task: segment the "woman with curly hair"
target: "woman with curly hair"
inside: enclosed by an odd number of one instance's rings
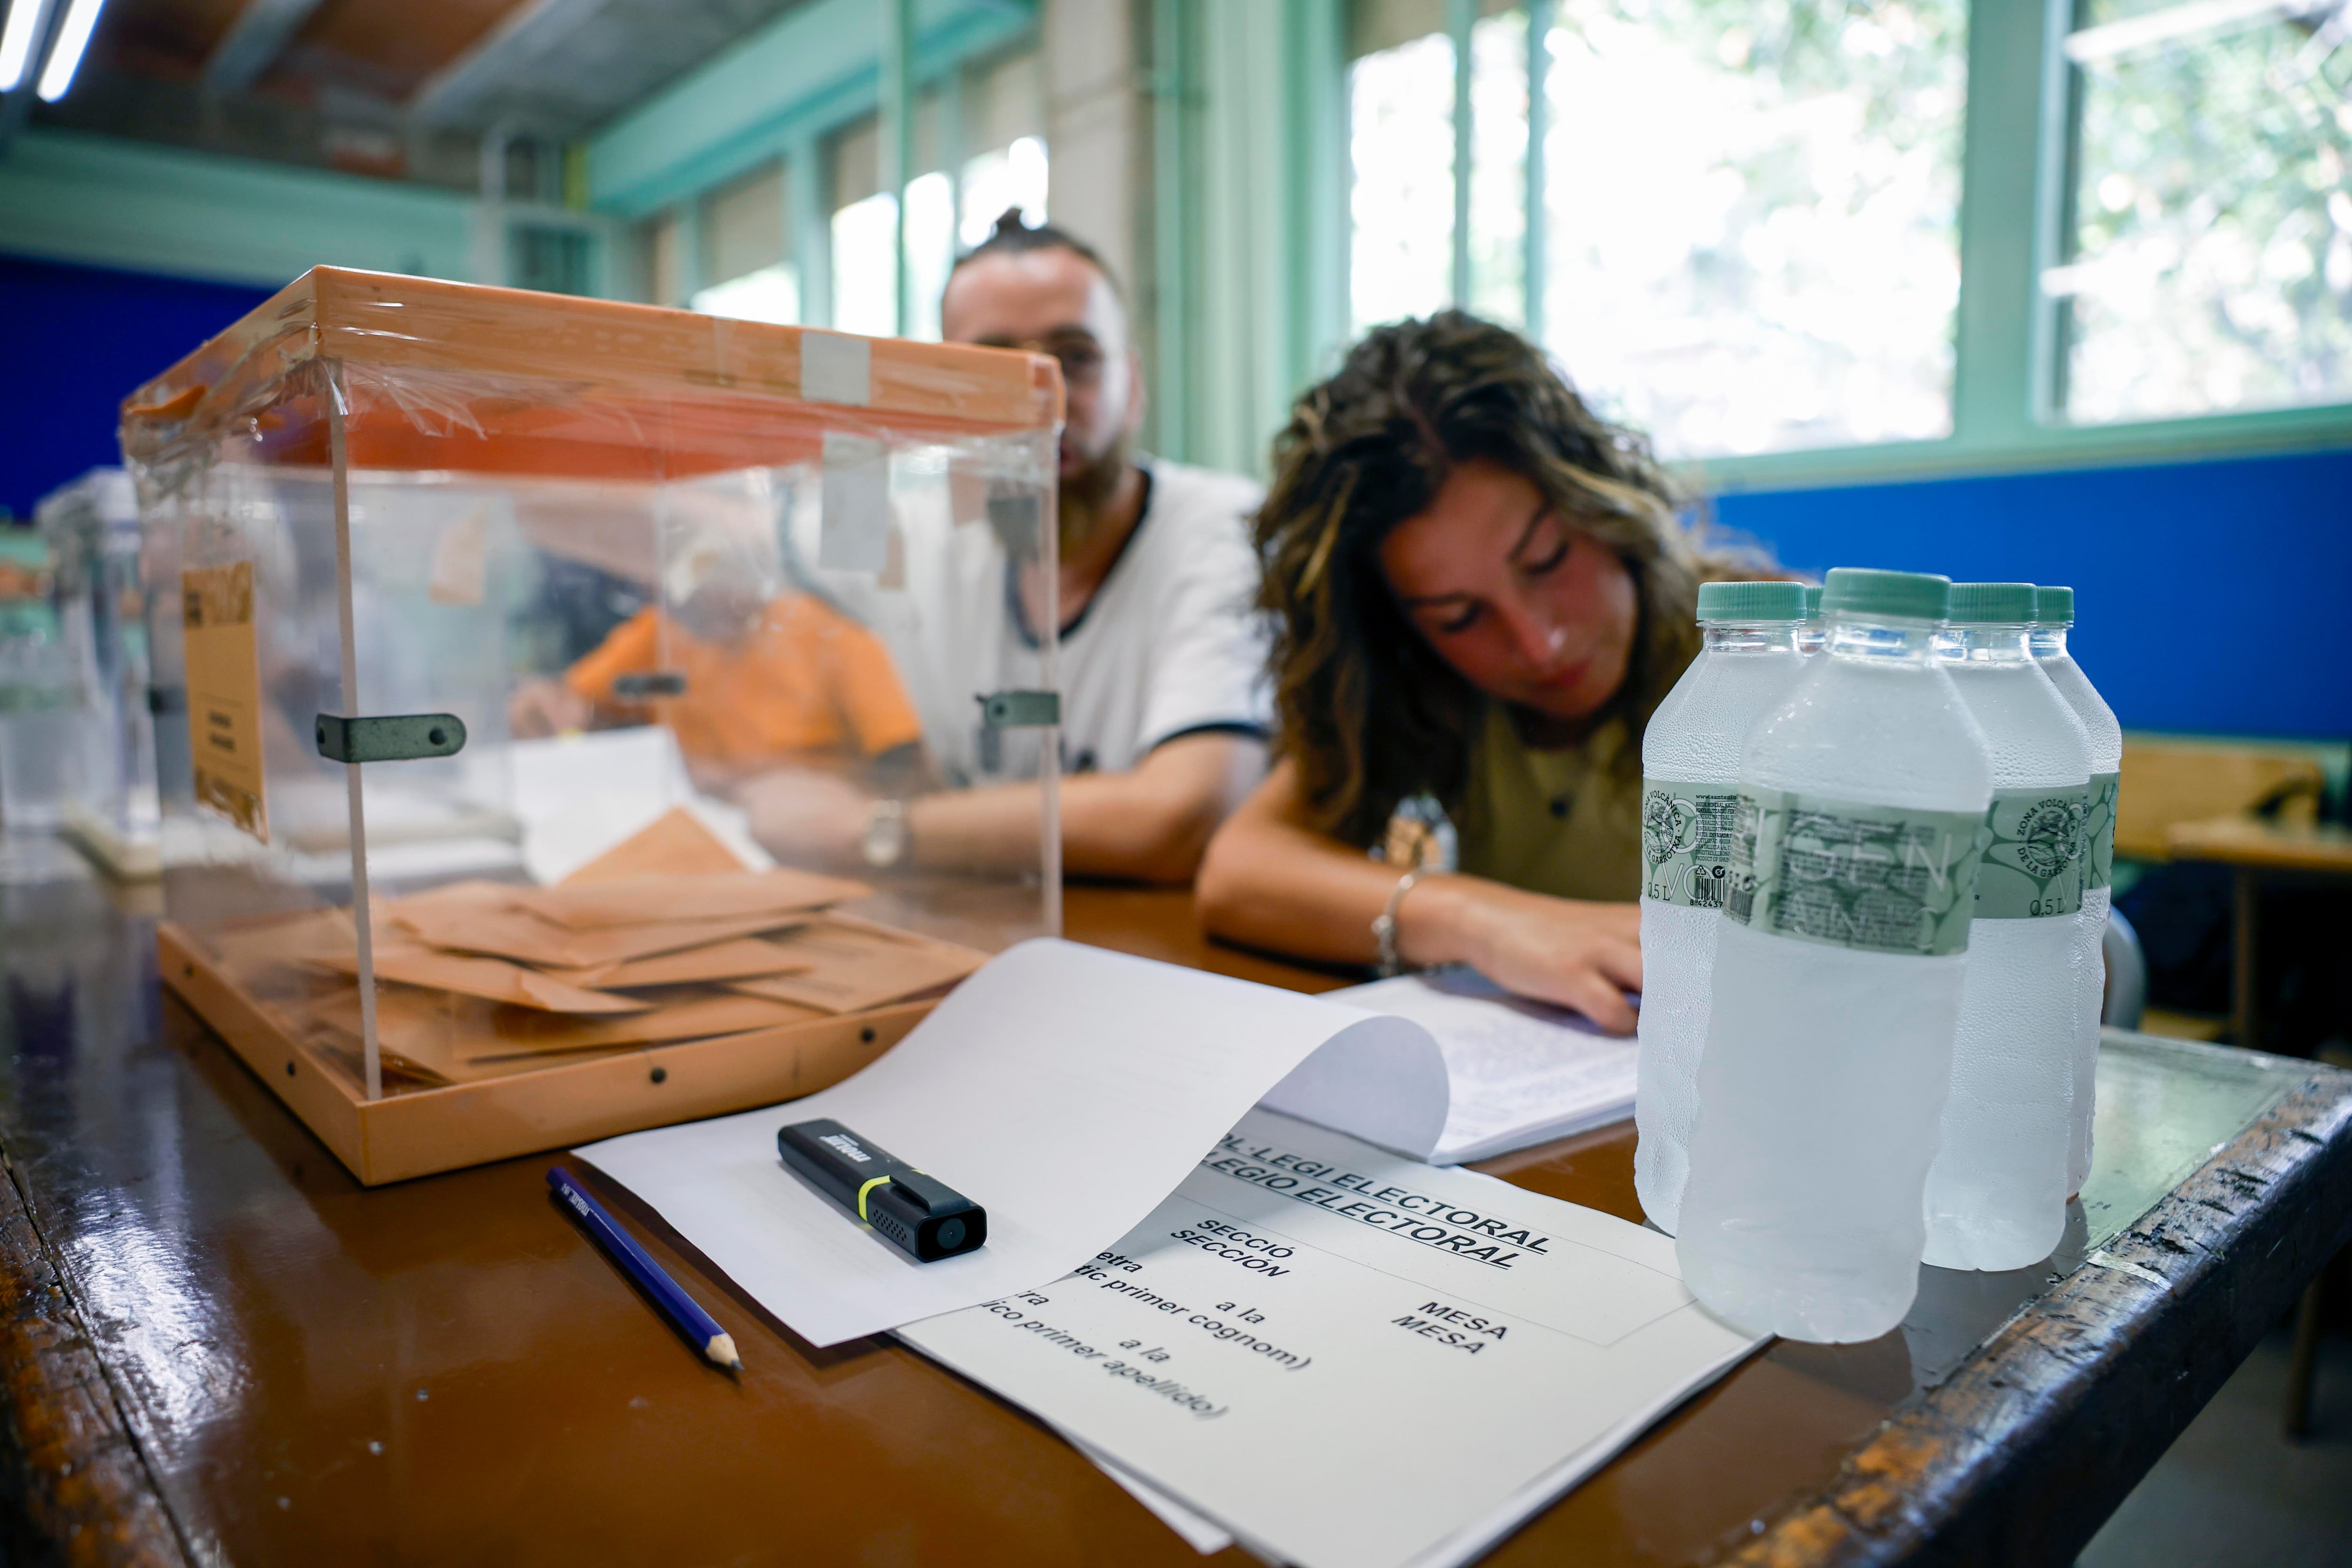
[[[1623,993],[1639,990],[1641,736],[1645,721],[1700,648],[1695,605],[1700,581],[1757,575],[1753,563],[1706,552],[1678,517],[1678,498],[1639,437],[1597,418],[1538,350],[1507,330],[1456,311],[1378,328],[1353,349],[1337,374],[1302,396],[1275,446],[1275,483],[1254,527],[1265,574],[1259,602],[1273,622],[1278,766],[1213,840],[1198,882],[1198,907],[1209,931],[1237,942],[1325,961],[1422,965],[1465,962],[1512,992],[1575,1007],[1605,1029],[1630,1034],[1635,1019]],[[1457,870],[1423,872],[1391,826],[1401,806],[1428,798],[1441,805],[1457,831]]]

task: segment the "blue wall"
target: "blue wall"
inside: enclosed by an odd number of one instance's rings
[[[1844,564],[1944,572],[1957,580],[2044,582],[2075,586],[2080,621],[2070,645],[2127,729],[2342,740],[2352,728],[2352,451],[1725,496],[1717,502],[1719,522],[1769,546],[1786,565],[1812,572]]]
[[[7,372],[0,381],[0,503],[24,519],[41,496],[94,467],[120,462],[116,412],[124,396],[269,297],[267,289],[0,257],[0,319],[8,324]]]

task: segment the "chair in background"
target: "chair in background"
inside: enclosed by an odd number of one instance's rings
[[[2147,976],[2146,959],[2137,933],[2122,911],[2110,908],[2102,940],[2105,976],[2101,1024],[2122,1029],[2137,1029],[2142,1020],[2147,1002]]]
[[[2298,822],[2313,818],[2326,777],[2322,762],[2307,748],[2184,740],[2126,739],[2116,815],[2115,855],[2123,859],[2160,862],[2170,858],[2169,830],[2178,824],[2240,815],[2275,803],[2283,821]]]

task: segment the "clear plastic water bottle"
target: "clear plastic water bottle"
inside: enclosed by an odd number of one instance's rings
[[[2035,613],[2035,589],[2024,584],[1960,584],[1951,591],[1949,624],[1937,648],[1990,747],[1993,788],[1966,963],[1966,983],[1952,1058],[1952,1085],[1926,1192],[1925,1262],[1942,1268],[1990,1270],[2021,1268],[2045,1258],[2062,1238],[2069,1192],[2066,1171],[2083,955],[2075,921],[2082,894],[2082,841],[2091,752],[2084,728],[2032,658],[2027,640]]]
[[[1940,575],[1842,569],[1830,573],[1823,602],[1829,638],[1781,706],[1756,723],[1742,749],[1742,825],[1717,944],[1708,1031],[1699,1070],[1700,1106],[1676,1246],[1685,1281],[1712,1312],[1743,1328],[1821,1342],[1872,1340],[1898,1325],[1916,1294],[1923,1235],[1921,1198],[1948,1086],[1978,868],[1978,838],[1992,790],[1985,740],[1932,647],[1951,584]]]
[[[2084,957],[2077,996],[2067,1193],[2078,1194],[2089,1173],[2092,1157],[2096,1067],[2105,975],[2103,944],[2110,903],[2116,812],[2122,751],[2122,733],[2118,721],[2068,651],[2068,632],[2074,621],[2075,595],[2072,587],[2039,587],[2032,644],[2035,659],[2085,728],[2091,747],[2089,798],[2085,821],[2084,891],[2075,922]]]
[[[1697,1095],[1696,1071],[1707,1027],[1709,987],[1737,816],[1741,744],[1756,720],[1780,705],[1805,667],[1795,648],[1805,590],[1791,582],[1705,583],[1697,595],[1703,649],[1648,721],[1643,735],[1642,946],[1645,985],[1639,1017],[1635,1180],[1645,1215],[1669,1236],[1676,1230]]]
[[[1823,590],[1821,585],[1804,585],[1804,620],[1798,632],[1796,640],[1798,651],[1801,654],[1809,655],[1820,652],[1827,639],[1822,608]]]

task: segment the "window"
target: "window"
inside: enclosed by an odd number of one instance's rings
[[[2074,422],[2095,423],[2344,400],[2352,394],[2352,50],[2344,50],[2346,12],[2321,7],[2093,2],[2064,47],[2074,71],[2076,126],[2066,260],[2042,275],[2043,292],[2059,303],[2063,412]]]
[[[833,325],[851,331],[935,341],[940,336],[940,300],[957,252],[984,238],[997,216],[1017,205],[1031,223],[1044,220],[1046,201],[1047,157],[1042,130],[1044,97],[1043,61],[1034,47],[1024,47],[942,78],[921,91],[913,106],[905,239],[908,278],[906,321],[899,321],[897,201],[885,184],[879,121],[870,116],[838,132],[831,140]]]
[[[802,304],[798,268],[788,262],[777,262],[702,289],[691,296],[690,308],[702,313],[740,320],[795,325],[801,321]]]
[[[1433,34],[1359,58],[1351,68],[1349,84],[1351,186],[1350,300],[1355,331],[1440,308],[1450,300],[1454,211],[1454,67],[1451,43],[1444,34]]]
[[[771,161],[709,195],[702,204],[702,276],[712,280],[690,293],[689,308],[707,314],[786,324],[798,323],[803,313],[799,268],[789,259],[786,174],[782,163]]]
[[[586,295],[592,292],[593,245],[590,234],[573,228],[521,224],[509,228],[509,278],[514,287],[572,295]]]
[[[846,331],[878,336],[898,335],[896,202],[887,192],[875,194],[835,211],[832,216],[833,326]]]
[[[834,325],[848,331],[937,341],[940,335],[940,300],[958,250],[981,242],[1003,211],[1018,206],[1030,224],[1045,221],[1047,160],[1042,139],[1026,137],[966,162],[958,190],[940,170],[919,175],[907,186],[908,214],[906,246],[912,282],[903,333],[897,317],[897,204],[882,191],[837,210],[833,216]]]
[[[939,339],[940,299],[958,250],[981,242],[1002,213],[1017,207],[1031,224],[1045,221],[1048,184],[1043,61],[1032,37],[1014,47],[944,69],[922,85],[914,102],[902,237],[898,194],[886,187],[880,121],[871,109],[795,136],[791,150],[646,218],[637,234],[643,295],[656,302],[745,320],[826,325],[866,335]],[[903,321],[898,273],[902,238],[908,272]]]
[[[1790,0],[1560,0],[1543,44],[1541,247],[1528,245],[1528,23],[1520,9],[1478,18],[1471,27],[1468,236],[1454,245],[1453,46],[1440,32],[1364,51],[1350,68],[1351,300],[1358,329],[1454,300],[1514,326],[1539,319],[1544,341],[1598,405],[1650,432],[1668,457],[1699,457],[1937,437],[1949,433],[1958,262],[1958,215],[1966,60],[1966,0],[1897,0],[1839,8]],[[1364,15],[1399,16],[1403,0],[1363,6]],[[1528,258],[1547,258],[1540,278],[1525,276]]]
[[[1545,283],[1549,344],[1613,413],[1651,432],[1665,454],[1685,458],[1936,437],[1949,433],[1965,64],[1965,0],[1919,0],[1847,9],[1790,1],[1724,5],[1700,0],[1570,0],[1550,37],[1546,207],[1551,263]]]
[[[1045,222],[1047,183],[1047,153],[1043,139],[1034,135],[1016,138],[1007,146],[975,156],[965,164],[962,174],[961,224],[956,239],[966,249],[984,240],[1002,214],[1015,207],[1022,209],[1024,223],[1033,226]]]

